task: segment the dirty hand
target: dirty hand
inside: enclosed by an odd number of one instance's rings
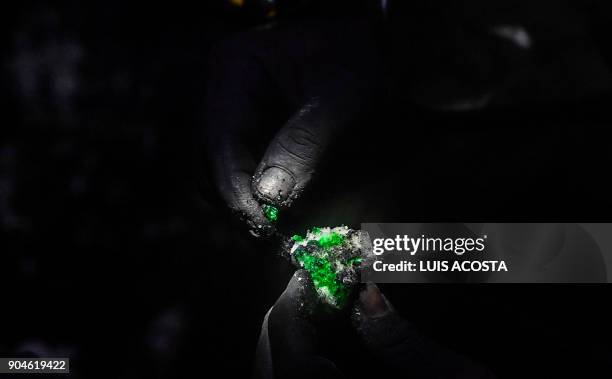
[[[273,227],[262,211],[261,204],[269,204],[281,209],[289,206],[307,186],[333,137],[354,120],[371,94],[372,73],[376,71],[368,22],[348,17],[344,19],[300,23],[242,34],[223,42],[212,52],[206,105],[207,127],[206,138],[208,157],[212,167],[215,185],[228,206],[242,217],[256,236],[269,235]],[[263,144],[268,147],[260,159],[254,151],[260,139],[269,134],[274,136]],[[284,124],[268,120],[272,114],[287,114]]]
[[[401,378],[462,378],[489,379],[494,377],[488,370],[465,358],[436,344],[418,332],[413,325],[397,313],[375,284],[369,283],[360,290],[355,302],[352,317],[352,324],[363,351],[367,359],[357,362],[359,372],[358,376],[385,375]],[[320,304],[309,275],[305,270],[299,270],[294,275],[283,294],[279,298],[266,317],[258,346],[255,377],[264,378],[337,378],[345,377],[345,373],[321,351],[323,333],[321,331],[321,322],[341,322],[341,319],[325,319],[321,315],[323,309]]]

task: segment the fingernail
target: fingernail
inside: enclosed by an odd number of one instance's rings
[[[256,185],[256,189],[260,196],[274,202],[284,202],[289,196],[289,194],[295,185],[295,181],[291,174],[281,168],[275,167],[270,167],[264,171]]]
[[[371,283],[367,283],[366,288],[359,293],[359,306],[363,315],[369,318],[377,318],[382,317],[390,313],[391,310],[384,297],[375,284]]]

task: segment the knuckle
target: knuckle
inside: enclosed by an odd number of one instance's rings
[[[298,126],[295,126],[288,129],[288,134],[287,132],[288,137],[293,143],[301,145],[309,145],[318,146],[320,143],[318,136],[310,130],[306,128]]]
[[[279,139],[279,145],[291,155],[292,155],[299,160],[310,160],[316,158],[321,149],[321,142],[319,136],[304,127],[289,127],[281,135]]]

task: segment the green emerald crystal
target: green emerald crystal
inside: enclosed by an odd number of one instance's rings
[[[331,304],[341,309],[346,303],[348,295],[348,287],[339,282],[336,277],[336,272],[331,262],[325,257],[317,256],[308,253],[304,250],[298,250],[295,254],[296,259],[310,274],[317,292],[330,299]]]
[[[278,217],[278,215],[279,209],[274,206],[266,204],[265,204],[261,206],[264,213],[264,214],[269,221],[273,222],[277,221]]]
[[[322,300],[333,307],[340,309],[346,305],[350,291],[350,283],[356,283],[356,269],[361,262],[361,247],[356,245],[358,239],[352,238],[356,232],[345,227],[328,228],[312,228],[305,237],[295,235],[290,239],[295,242],[290,252],[297,265],[309,272],[316,290]]]
[[[331,233],[326,233],[320,236],[317,242],[319,246],[325,249],[328,248],[341,245],[344,241],[344,237],[339,234],[335,232],[329,232]]]

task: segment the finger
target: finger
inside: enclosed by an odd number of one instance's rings
[[[337,137],[365,111],[378,87],[378,69],[380,65],[373,37],[372,24],[359,18],[333,17],[321,23],[301,25],[299,33],[287,33],[292,37],[288,41],[296,42],[301,41],[300,49],[288,48],[292,53],[291,62],[301,62],[298,99],[297,111],[271,141],[255,173],[253,184],[253,190],[257,198],[280,207],[287,207],[300,195],[311,180],[326,151]]]
[[[266,218],[259,204],[252,194],[250,186],[254,164],[250,156],[240,142],[225,142],[224,145],[220,143],[220,148],[216,150],[215,157],[211,158],[213,162],[215,179],[216,186],[221,196],[232,211],[238,214],[240,218],[244,220],[252,233],[256,236],[264,236],[272,233],[273,227]]]
[[[418,332],[415,327],[396,312],[391,304],[373,283],[368,283],[358,296],[356,310],[357,330],[365,345],[374,355],[384,362],[384,367],[394,372],[405,372],[406,367],[410,367],[410,376],[421,377],[489,378],[494,377],[489,371],[465,358],[438,345]]]
[[[356,309],[358,331],[368,348],[375,351],[382,351],[390,347],[394,347],[408,338],[410,333],[407,323],[397,315],[392,306],[380,291],[376,285],[372,283],[367,283],[364,289],[359,292]]]
[[[315,349],[317,340],[315,327],[312,322],[312,316],[319,303],[311,278],[307,271],[303,270],[298,270],[293,276],[285,290],[275,304],[270,315],[270,327],[276,350],[286,352],[292,355],[305,355],[315,353]]]
[[[217,189],[229,207],[240,215],[247,223],[255,235],[268,234],[272,227],[251,192],[251,177],[256,166],[245,143],[251,130],[258,127],[262,105],[261,101],[271,89],[264,69],[255,57],[254,45],[244,35],[226,41],[215,48],[211,55],[209,79],[206,103],[206,115],[207,127],[205,139],[209,159],[211,163]]]
[[[265,201],[278,205],[285,205],[299,193],[309,181],[320,158],[327,144],[327,133],[332,125],[325,125],[325,116],[320,114],[321,108],[318,98],[313,98],[303,106],[300,110],[277,134],[270,144],[255,175],[254,188],[255,193]]]
[[[320,304],[309,274],[304,270],[299,270],[293,276],[286,289],[277,301],[271,311],[268,324],[272,356],[275,372],[279,377],[304,378],[320,377],[325,378],[339,378],[341,375],[334,363],[319,355],[317,347],[318,340],[317,329],[312,321],[317,308]]]
[[[298,197],[310,181],[315,173],[317,167],[331,143],[356,117],[361,104],[365,102],[367,91],[361,87],[357,88],[361,83],[352,85],[345,84],[351,81],[347,79],[343,81],[333,81],[312,93],[324,93],[324,96],[312,95],[276,135],[269,145],[254,175],[253,190],[256,196],[263,201],[282,207],[287,207]]]

